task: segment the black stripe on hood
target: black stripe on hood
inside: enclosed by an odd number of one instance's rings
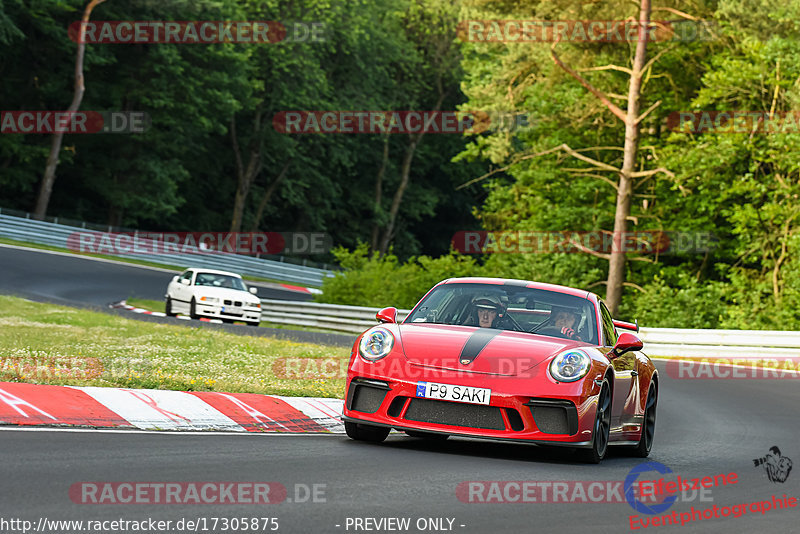
[[[503,330],[488,328],[479,328],[469,337],[464,346],[459,357],[460,363],[466,365],[472,363],[493,338],[500,334]]]

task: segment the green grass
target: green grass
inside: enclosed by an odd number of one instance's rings
[[[108,314],[28,301],[14,297],[0,296],[0,380],[44,384],[119,387],[200,391],[244,392],[293,396],[311,396],[343,398],[345,382],[341,372],[324,371],[345,368],[350,349],[295,342],[281,339],[240,336],[208,328],[197,328],[149,323]],[[303,360],[292,360],[287,364],[285,358],[299,358]],[[285,376],[287,368],[295,376]]]
[[[0,244],[7,244],[29,248],[59,252],[110,260],[150,267],[160,268],[180,272],[186,269],[186,267],[164,264],[136,259],[109,255],[90,253],[77,252],[69,249],[34,243],[25,242],[4,238],[0,238]],[[271,278],[258,277],[247,275],[242,275],[242,279],[251,281],[262,282],[283,283],[291,285],[298,285],[298,282],[288,282]]]

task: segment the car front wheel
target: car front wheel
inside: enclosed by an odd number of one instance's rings
[[[390,429],[386,427],[380,427],[344,421],[346,434],[352,439],[360,441],[376,442],[381,442],[385,440],[389,433]]]
[[[191,319],[199,319],[199,317],[196,312],[196,302],[194,298],[192,298],[190,305],[190,315]]]
[[[172,303],[172,299],[169,297],[166,298],[165,308],[165,312],[166,316],[170,317],[174,317],[177,315],[173,310]]]
[[[611,392],[608,380],[604,378],[598,400],[595,421],[592,438],[592,445],[590,449],[584,449],[579,451],[584,462],[591,463],[599,463],[604,457],[607,451],[609,439],[611,412]]]

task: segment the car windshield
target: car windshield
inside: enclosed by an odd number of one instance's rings
[[[596,317],[593,304],[589,299],[547,290],[518,286],[469,283],[449,283],[438,286],[426,296],[403,323],[428,323],[486,327],[573,339],[597,345]],[[480,322],[490,320],[492,324]]]
[[[198,286],[206,286],[224,288],[243,291],[248,291],[247,287],[241,279],[234,276],[212,273],[198,273],[196,278],[195,285]]]

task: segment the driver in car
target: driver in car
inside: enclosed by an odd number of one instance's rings
[[[499,298],[495,295],[482,295],[474,298],[472,302],[473,308],[473,312],[464,324],[468,326],[477,326],[483,328],[500,328],[499,323],[503,316],[504,308]]]

